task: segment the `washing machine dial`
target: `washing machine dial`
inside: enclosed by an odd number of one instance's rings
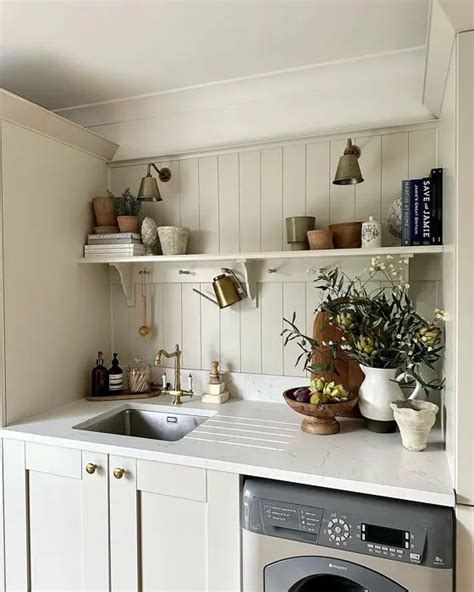
[[[329,537],[331,541],[338,543],[343,542],[347,540],[350,534],[350,527],[348,523],[344,520],[340,518],[333,518],[328,522],[326,530]]]

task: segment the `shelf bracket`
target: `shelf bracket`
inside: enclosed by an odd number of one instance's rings
[[[236,261],[241,267],[243,277],[243,281],[247,294],[247,298],[250,308],[257,308],[256,282],[254,276],[254,268],[248,260],[244,259],[240,259]]]
[[[120,277],[122,288],[126,301],[127,306],[131,307],[135,306],[134,272],[132,263],[123,263],[113,262],[109,263],[110,267],[114,267],[117,271]]]

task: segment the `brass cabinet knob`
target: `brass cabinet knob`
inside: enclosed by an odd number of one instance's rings
[[[114,477],[117,479],[121,479],[124,475],[126,471],[122,468],[115,468],[113,472]]]
[[[97,465],[93,463],[88,463],[85,468],[87,473],[90,474],[96,473],[95,472],[97,468]]]

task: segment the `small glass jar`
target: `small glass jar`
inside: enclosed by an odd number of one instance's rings
[[[151,367],[149,364],[143,363],[140,358],[135,358],[135,365],[131,365],[127,368],[128,386],[129,392],[135,394],[142,393],[146,393],[150,391],[150,385]]]

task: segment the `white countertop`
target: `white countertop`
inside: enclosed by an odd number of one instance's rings
[[[172,407],[170,396],[162,396],[141,402],[92,402],[81,400],[61,407],[4,429],[0,432],[3,437],[48,444],[199,467],[350,491],[454,507],[455,499],[440,432],[434,429],[428,448],[420,453],[407,451],[402,446],[399,434],[376,434],[366,430],[360,420],[340,419],[341,433],[331,436],[313,436],[302,432],[299,427],[302,418],[283,404],[237,400],[231,400],[222,405],[202,404],[198,398],[191,401],[186,400],[181,407]],[[101,433],[72,428],[79,424],[91,425],[92,418],[128,407],[165,411],[171,414],[186,413],[209,415],[207,420],[181,440],[170,442]]]

